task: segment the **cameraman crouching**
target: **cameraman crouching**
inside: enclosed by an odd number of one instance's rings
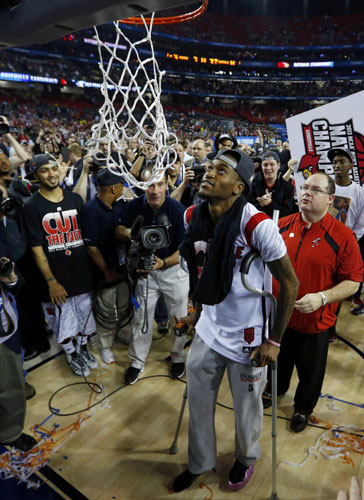
[[[138,265],[138,276],[135,289],[135,297],[140,307],[136,309],[132,324],[132,333],[129,348],[129,356],[132,362],[130,367],[126,370],[123,380],[125,384],[134,384],[144,367],[152,341],[153,321],[156,304],[161,294],[165,300],[170,320],[173,326],[175,317],[181,317],[187,313],[189,283],[188,274],[179,266],[179,254],[178,247],[182,240],[184,235],[183,215],[185,210],[184,206],[166,195],[168,187],[166,176],[163,174],[156,182],[150,185],[144,194],[128,203],[119,218],[119,224],[116,229],[116,238],[124,242],[131,240],[138,236],[131,229],[135,220],[139,216],[143,217],[143,227],[148,226],[160,225],[163,217],[167,216],[169,221],[168,232],[170,243],[168,247],[156,249],[154,266],[150,270],[142,269],[142,263]],[[170,373],[172,378],[181,378],[185,370],[185,359],[186,355],[183,349],[186,341],[186,336],[179,337],[175,336],[171,353],[172,364]]]

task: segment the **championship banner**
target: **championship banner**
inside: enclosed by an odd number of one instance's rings
[[[344,147],[352,153],[353,161],[353,167],[350,174],[353,181],[360,185],[364,185],[364,90],[352,95],[286,119],[286,123],[292,159],[297,159],[299,164],[295,167],[294,176],[297,189],[301,186],[307,177],[319,171],[324,171],[328,174],[333,176],[333,168],[326,152],[335,147]]]

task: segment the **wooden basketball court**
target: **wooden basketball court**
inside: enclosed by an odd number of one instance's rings
[[[57,482],[38,473],[39,477],[44,480],[64,498],[86,498],[92,500],[156,500],[169,499],[224,500],[235,498],[257,500],[269,499],[271,491],[271,424],[270,409],[265,412],[263,433],[261,439],[263,454],[248,485],[238,493],[231,492],[226,486],[227,475],[234,460],[234,418],[232,409],[216,407],[216,428],[218,443],[217,473],[212,471],[201,476],[202,489],[197,483],[182,493],[170,495],[168,486],[173,478],[185,469],[187,461],[188,408],[185,413],[178,443],[179,452],[171,456],[169,449],[173,440],[185,388],[185,383],[168,378],[168,364],[165,360],[170,346],[169,337],[154,340],[146,368],[136,385],[123,387],[108,398],[106,402],[83,414],[90,417],[66,439],[62,447],[52,455],[48,468],[73,488],[73,493],[65,495],[66,488],[56,489]],[[278,401],[278,462],[287,461],[299,464],[306,458],[309,448],[314,446],[318,438],[324,431],[325,423],[356,426],[359,430],[364,428],[363,358],[342,342],[337,340],[329,347],[329,357],[323,392],[361,407],[323,398],[319,402],[313,415],[322,422],[315,426],[310,425],[302,433],[294,434],[289,429],[289,420],[292,414],[292,402],[296,379],[289,392]],[[280,463],[277,471],[279,500],[334,500],[340,488],[347,488],[352,475],[364,476],[364,442],[361,438],[361,453],[349,452],[353,464],[345,463],[339,458],[327,460],[317,451],[302,468]],[[44,421],[50,414],[48,402],[53,393],[63,386],[83,380],[72,375],[62,354],[28,373],[28,381],[36,387],[37,395],[28,402],[25,430]],[[127,346],[118,343],[116,350],[117,363],[94,370],[92,374],[108,395],[122,386],[122,375],[128,365]],[[90,396],[88,385],[74,385],[59,392],[51,403],[62,413],[72,413],[87,407]],[[338,333],[364,351],[364,317],[349,314],[351,303],[344,302],[337,327]],[[75,422],[79,415],[65,417],[53,416],[43,426],[51,430],[56,423],[62,429]],[[231,407],[231,395],[225,378],[218,399],[220,403]],[[92,398],[93,403],[102,398],[99,394]]]

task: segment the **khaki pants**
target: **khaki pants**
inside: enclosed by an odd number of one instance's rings
[[[23,372],[22,367],[21,355],[14,352],[3,342],[0,346],[0,442],[4,443],[8,443],[17,439],[23,431],[26,407]]]

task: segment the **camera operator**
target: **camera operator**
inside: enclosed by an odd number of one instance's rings
[[[26,406],[24,382],[21,355],[21,348],[17,325],[18,325],[15,304],[12,294],[16,292],[20,282],[14,271],[14,265],[7,257],[0,257],[0,264],[0,378],[0,444],[8,445],[22,451],[28,451],[38,443],[33,437],[22,432],[24,425]]]
[[[158,248],[155,253],[155,265],[149,270],[141,269],[135,287],[135,297],[140,307],[135,312],[132,322],[132,333],[129,348],[129,356],[132,361],[124,376],[124,383],[129,384],[135,383],[144,367],[150,348],[152,340],[154,310],[160,294],[164,297],[167,307],[170,320],[174,325],[175,316],[180,317],[181,311],[187,312],[188,292],[189,287],[188,274],[179,266],[179,257],[178,246],[182,239],[184,234],[183,215],[185,210],[182,204],[165,195],[168,188],[165,174],[149,186],[145,193],[127,204],[119,220],[119,224],[116,229],[116,238],[125,242],[139,238],[138,231],[132,226],[138,216],[144,216],[143,227],[160,225],[160,218],[166,215],[169,221],[168,234],[171,244],[166,248]],[[185,336],[179,337],[175,336],[171,353],[172,362],[171,369],[171,378],[181,378],[185,370],[185,353],[183,349],[186,340]]]
[[[201,181],[207,169],[211,165],[211,161],[206,160],[202,163],[185,169],[185,175],[183,180],[181,184],[171,193],[171,197],[179,201],[187,208],[192,205],[196,205],[201,204],[203,200],[199,197],[199,190]]]
[[[114,336],[118,329],[118,321],[112,322],[112,318],[108,318],[113,310],[121,310],[125,303],[124,293],[125,285],[121,280],[122,266],[126,264],[125,247],[115,239],[115,224],[123,210],[125,202],[117,201],[123,194],[123,184],[124,178],[114,173],[108,169],[104,168],[99,172],[97,178],[99,187],[97,196],[88,202],[84,208],[82,217],[83,225],[83,236],[88,254],[96,267],[97,273],[97,282],[102,281],[102,287],[97,294],[95,301],[95,308],[96,329],[101,349],[101,355],[104,362],[108,364],[116,361],[112,348]]]

